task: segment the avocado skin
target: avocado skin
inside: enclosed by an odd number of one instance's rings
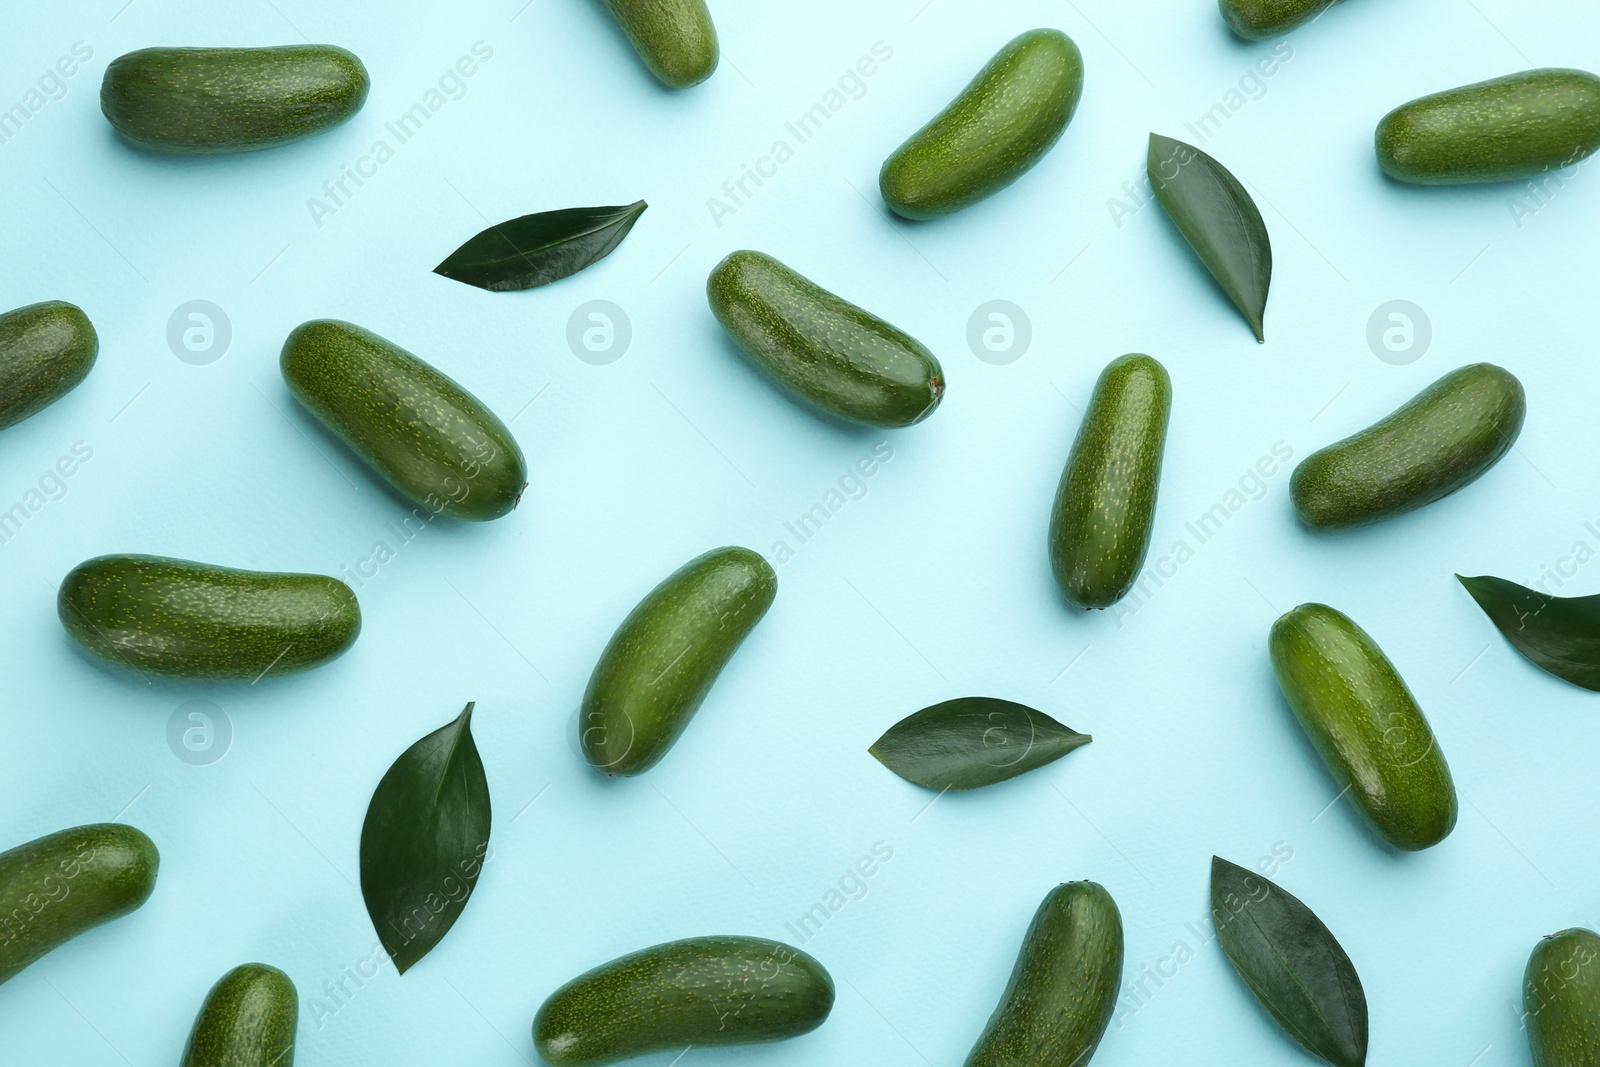
[[[283,377],[294,397],[400,493],[434,513],[472,521],[488,521],[514,510],[528,481],[524,455],[508,428],[477,398],[434,367],[396,345],[360,327],[338,320],[313,320],[295,329],[285,342],[279,361]]]
[[[997,193],[1035,166],[1059,139],[1076,111],[1083,85],[1083,59],[1074,41],[1056,29],[1037,29],[1023,33],[1005,45],[948,106],[890,155],[880,171],[880,191],[885,202],[894,213],[911,220],[929,220],[948,215]]]
[[[745,355],[786,389],[819,410],[856,423],[887,428],[910,426],[932,414],[944,394],[942,366],[928,349],[901,330],[812,283],[771,256],[742,249],[728,255],[712,271],[707,285],[708,301],[716,318]]]
[[[808,954],[780,942],[745,936],[714,936],[688,939],[650,947],[604,964],[563,985],[543,1003],[533,1023],[533,1039],[539,1056],[552,1067],[600,1067],[630,1058],[684,1046],[711,1047],[783,1040],[808,1033],[825,1022],[835,999],[834,981],[822,965]]]
[[[63,397],[86,378],[98,355],[98,335],[82,309],[64,301],[46,301],[15,309],[0,316],[0,431],[22,421]]]
[[[1121,916],[1110,894],[1094,882],[1070,882],[1051,890],[1039,907],[1025,937],[1008,985],[991,1019],[965,1062],[965,1067],[1081,1067],[1091,1059],[1113,1016],[1123,965],[1124,949]]]
[[[1224,19],[1235,34],[1247,40],[1264,40],[1280,36],[1312,20],[1333,4],[1337,0],[1219,0],[1219,6]]]
[[[589,764],[614,776],[632,776],[652,768],[676,742],[731,656],[773,603],[778,585],[773,569],[760,555],[742,547],[723,547],[694,558],[663,581],[633,609],[607,644],[588,683],[580,710],[581,746]]]
[[[1150,356],[1134,353],[1117,358],[1102,371],[1075,440],[1057,490],[1048,537],[1050,559],[1057,583],[1068,601],[1084,609],[1109,607],[1126,595],[1136,581],[1150,542],[1171,403],[1171,381],[1163,366]]]
[[[160,855],[151,840],[138,830],[121,824],[93,824],[59,831],[0,854],[0,984],[5,982],[45,954],[92,928],[133,912],[147,900],[155,887]]]
[[[1270,630],[1269,649],[1274,672],[1284,697],[1332,775],[1380,837],[1399,850],[1416,851],[1436,845],[1454,829],[1459,809],[1451,774],[1428,723],[1403,680],[1375,642],[1351,618],[1324,604],[1306,603],[1281,616]]]
[[[1301,522],[1314,529],[1330,530],[1363,526],[1387,520],[1448,496],[1482,476],[1510,450],[1521,430],[1527,410],[1523,386],[1510,372],[1489,363],[1464,366],[1442,377],[1396,411],[1370,427],[1310,455],[1297,466],[1291,477],[1290,496]]]
[[[1600,78],[1579,69],[1543,68],[1508,75],[1419,98],[1392,111],[1379,122],[1375,134],[1377,160],[1385,173],[1402,182],[1433,185],[1481,183],[1530,179],[1551,170],[1573,166],[1600,148]]]
[[[1524,976],[1523,1006],[1533,1067],[1595,1067],[1600,1064],[1600,965],[1600,935],[1586,929],[1574,928],[1543,938],[1532,951]]]
[[[147,674],[194,679],[254,681],[269,671],[276,677],[324,664],[347,651],[360,633],[361,617],[355,594],[342,581],[322,575],[256,572],[149,555],[108,555],[90,559],[70,571],[58,592],[58,614],[68,633],[85,649],[112,664]]]
[[[709,78],[718,65],[719,47],[715,28],[704,0],[605,0],[605,4],[646,66],[656,78],[669,88],[682,89],[694,86]]]
[[[147,48],[120,56],[107,67],[101,90],[101,108],[109,122],[126,138],[144,147],[179,154],[214,154],[252,151],[284,145],[342,123],[361,109],[370,89],[370,78],[359,58],[344,49],[328,45],[295,45],[263,48]]]
[[[298,1014],[298,996],[293,983],[284,972],[268,965],[252,963],[235,968],[222,977],[207,995],[188,1040],[180,1067],[292,1067]]]

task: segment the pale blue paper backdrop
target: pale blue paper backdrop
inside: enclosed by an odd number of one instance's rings
[[[1372,127],[1389,108],[1424,93],[1537,65],[1600,67],[1600,13],[1558,0],[1353,0],[1278,44],[1234,41],[1208,0],[714,3],[725,59],[711,82],[679,95],[657,89],[598,4],[583,0],[362,3],[85,0],[13,7],[6,20],[0,105],[39,103],[0,146],[7,237],[0,305],[64,298],[85,307],[102,337],[99,365],[78,391],[0,438],[0,506],[26,512],[0,545],[7,733],[0,757],[0,845],[118,816],[155,837],[164,863],[147,907],[56,952],[0,989],[0,1064],[173,1065],[204,992],[230,966],[258,959],[287,969],[304,998],[297,1064],[523,1064],[533,1056],[528,1023],[546,993],[592,964],[661,940],[726,931],[782,938],[813,905],[841,904],[804,944],[837,976],[838,1007],[815,1035],[772,1048],[687,1053],[683,1064],[959,1063],[994,1006],[1033,908],[1057,881],[1094,878],[1112,890],[1126,919],[1128,982],[1096,1066],[1310,1063],[1251,1000],[1204,929],[1210,855],[1250,864],[1279,852],[1276,878],[1326,919],[1358,966],[1372,1006],[1372,1067],[1527,1064],[1515,1006],[1525,958],[1540,934],[1600,920],[1600,860],[1591,846],[1600,699],[1539,673],[1510,651],[1452,577],[1453,570],[1600,592],[1600,497],[1596,494],[1593,234],[1600,228],[1600,183],[1589,165],[1536,201],[1517,186],[1422,190],[1385,181],[1372,160]],[[55,621],[55,584],[80,559],[112,551],[154,552],[249,567],[360,574],[365,633],[347,657],[316,673],[249,686],[147,684],[84,659]],[[438,363],[511,421],[529,459],[531,486],[514,516],[485,526],[438,522],[404,545],[392,530],[407,508],[295,408],[276,371],[279,346],[296,323],[324,315],[351,319]],[[1277,696],[1264,648],[1275,615],[1312,598],[1342,607],[1385,646],[1432,719],[1463,799],[1455,835],[1421,856],[1386,852],[1354,819]],[[568,728],[590,668],[614,626],[648,588],[695,553],[730,542],[781,556],[779,598],[672,755],[644,779],[601,781],[576,756]],[[740,361],[704,306],[706,272],[737,247],[764,249],[922,338],[945,362],[950,393],[926,424],[892,434],[840,429],[792,405]],[[239,158],[165,159],[120,144],[97,110],[98,81],[112,57],[151,44],[270,45],[305,39],[351,47],[372,71],[371,100],[348,126],[292,147]],[[392,759],[471,700],[495,805],[494,852],[466,914],[439,949],[402,979],[375,952],[357,884],[357,840],[370,791]],[[1176,396],[1153,554],[1168,576],[1126,611],[1082,617],[1058,602],[1042,543],[1051,497],[1082,406],[1103,363],[1137,349],[1170,368]],[[1291,462],[1373,420],[1449,369],[1481,359],[1507,365],[1527,384],[1530,418],[1515,452],[1469,491],[1381,528],[1322,539],[1297,528],[1286,495]],[[1018,31],[1059,25],[1086,54],[1086,96],[1060,147],[1011,191],[935,225],[891,222],[874,191],[879,162]],[[927,703],[972,693],[1005,696],[1045,710],[1096,739],[1058,764],[993,790],[938,799],[887,773],[865,751],[886,726]],[[1148,131],[1196,140],[1255,193],[1273,237],[1276,273],[1261,347],[1162,217],[1137,194]],[[574,279],[528,294],[487,294],[429,273],[438,260],[487,223],[542,209],[643,199],[652,206],[616,255]],[[1021,307],[1032,337],[1019,359],[997,366],[968,347],[969,318],[992,299]],[[168,724],[189,700],[211,701],[232,727],[225,757],[204,766],[178,759]],[[232,338],[212,363],[180,360],[167,337],[173,312],[194,299],[218,305]],[[622,308],[632,344],[609,365],[575,357],[568,322],[590,300]],[[1379,359],[1367,339],[1373,312],[1394,299],[1417,304],[1432,330],[1427,350]],[[803,545],[786,527],[818,504],[838,507]],[[386,124],[431,101],[428,121],[402,144]],[[820,102],[830,117],[802,143],[787,126]],[[1188,525],[1220,503],[1227,518],[1203,544]],[[76,446],[93,454],[66,480],[47,475]],[[844,876],[875,849],[893,855],[859,883]],[[873,452],[890,457],[861,483],[840,479]]]

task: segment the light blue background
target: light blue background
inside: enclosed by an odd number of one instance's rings
[[[79,40],[94,58],[0,150],[6,221],[3,306],[66,298],[85,307],[101,334],[100,363],[77,391],[0,439],[0,509],[19,501],[80,440],[94,455],[1,549],[8,742],[0,750],[0,844],[117,816],[153,835],[163,855],[159,886],[145,909],[62,948],[0,989],[0,1063],[175,1064],[202,996],[227,968],[254,959],[284,967],[303,994],[298,1064],[530,1062],[532,1013],[559,982],[618,954],[672,938],[730,931],[778,938],[879,841],[894,855],[806,945],[837,977],[839,1001],[825,1028],[785,1046],[687,1054],[683,1064],[959,1063],[997,1001],[1032,910],[1057,881],[1094,878],[1112,890],[1127,924],[1127,980],[1166,970],[1123,999],[1096,1066],[1311,1062],[1255,1005],[1200,927],[1212,853],[1245,863],[1292,848],[1276,879],[1320,913],[1356,962],[1371,1002],[1373,1067],[1528,1063],[1515,1009],[1523,964],[1539,935],[1600,920],[1600,860],[1589,842],[1600,779],[1583,769],[1600,736],[1595,697],[1540,673],[1512,653],[1452,578],[1453,570],[1533,582],[1600,534],[1594,475],[1593,242],[1600,206],[1592,165],[1518,226],[1510,186],[1428,190],[1388,183],[1372,161],[1372,126],[1390,108],[1418,95],[1538,64],[1600,68],[1600,12],[1556,0],[1354,0],[1286,39],[1291,57],[1260,83],[1246,78],[1273,46],[1232,40],[1209,0],[713,3],[725,59],[711,82],[681,95],[658,90],[599,6],[586,0],[362,3],[88,0],[14,8],[7,19],[0,107],[16,102]],[[510,421],[529,458],[531,486],[515,515],[488,525],[434,523],[359,588],[366,632],[346,657],[315,673],[248,686],[149,684],[84,659],[55,621],[54,586],[82,558],[127,550],[330,575],[357,567],[407,509],[294,406],[276,370],[281,340],[303,319],[353,319],[438,364]],[[1516,451],[1477,485],[1423,511],[1364,533],[1314,538],[1294,523],[1283,468],[1134,613],[1077,615],[1058,601],[1043,550],[1048,507],[1081,410],[1103,363],[1130,349],[1159,356],[1176,392],[1152,561],[1281,441],[1297,458],[1374,420],[1452,367],[1484,359],[1508,366],[1526,383],[1531,414]],[[673,754],[641,780],[600,780],[575,755],[568,727],[594,659],[621,618],[657,580],[703,549],[735,542],[766,552],[881,440],[894,456],[780,571],[780,595]],[[1385,647],[1431,717],[1463,799],[1455,835],[1421,856],[1384,850],[1336,793],[1274,688],[1264,638],[1276,614],[1313,598],[1347,610]],[[471,700],[495,805],[494,856],[455,931],[404,979],[389,967],[338,1006],[323,989],[375,945],[356,884],[358,832],[372,788],[392,759]],[[909,330],[943,359],[951,389],[930,421],[899,433],[842,430],[792,405],[740,361],[704,306],[705,273],[737,247],[759,248]],[[366,110],[330,135],[239,158],[165,160],[119,144],[97,110],[99,77],[115,55],[152,44],[269,45],[308,39],[351,47],[374,78]],[[1085,52],[1088,86],[1073,126],[1045,162],[1005,194],[936,225],[891,222],[874,192],[878,164],[1018,31],[1059,25]],[[1147,131],[1177,135],[1242,82],[1251,94],[1204,146],[1251,186],[1266,217],[1277,263],[1261,347],[1154,207],[1115,221],[1108,202],[1142,174]],[[935,803],[865,754],[883,728],[927,703],[974,693],[1020,699],[1096,736],[1094,744],[1025,779]],[[490,295],[429,273],[435,262],[488,222],[551,208],[642,198],[652,205],[618,253],[576,278],[530,293]],[[879,40],[894,51],[859,95],[719,227],[706,206]],[[306,206],[480,40],[493,59],[320,228]],[[211,366],[182,363],[165,341],[168,316],[190,299],[214,300],[232,320],[232,347]],[[224,708],[236,736],[220,763],[186,765],[165,740],[173,709],[201,697]],[[568,316],[594,298],[624,307],[635,339],[619,363],[582,363],[565,342]],[[1032,348],[1007,367],[980,362],[965,342],[972,310],[998,297],[1031,316]],[[1432,320],[1433,347],[1411,366],[1380,362],[1364,339],[1374,308],[1414,300]],[[1593,566],[1560,591],[1600,590]],[[1171,973],[1178,941],[1196,955]]]

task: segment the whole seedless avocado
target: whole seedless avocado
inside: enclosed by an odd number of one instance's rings
[[[342,48],[326,45],[296,45],[264,48],[149,48],[122,55],[107,67],[101,90],[101,109],[112,125],[128,139],[147,148],[182,154],[213,154],[257,150],[287,144],[344,122],[360,110],[369,92],[370,80],[359,58]]]
[[[74,305],[59,300],[32,304],[0,315],[0,430],[24,420],[58,400],[82,382],[93,367],[98,353],[98,335],[84,312]]]
[[[1160,363],[1145,354],[1129,354],[1112,361],[1101,373],[1059,483],[1047,538],[1053,571],[1063,595],[1077,607],[1102,609],[1120,600],[1135,583],[1150,541],[1171,402],[1171,380]]]
[[[1453,830],[1459,809],[1451,775],[1428,723],[1398,672],[1374,641],[1348,617],[1325,604],[1303,604],[1278,619],[1271,631],[1269,645],[1272,665],[1283,695],[1337,783],[1384,841],[1399,849],[1415,851],[1435,845]]]
[[[179,1067],[293,1067],[295,1037],[298,1018],[298,996],[292,981],[279,969],[261,964],[245,964],[226,973],[209,992],[196,1019]]]
[[[1382,521],[1434,502],[1474,482],[1507,453],[1522,429],[1526,407],[1523,387],[1511,373],[1491,364],[1473,364],[1447,374],[1395,412],[1365,430],[1310,455],[1297,466],[1291,478],[1290,497],[1301,520],[1309,527],[1325,530],[1360,526]]]
[[[493,520],[514,510],[528,481],[524,455],[507,427],[481,401],[439,370],[390,342],[351,323],[317,319],[299,326],[286,340],[280,358],[281,372],[290,391],[310,412],[403,495],[435,514],[476,521]]]
[[[1524,976],[1523,1015],[1534,1067],[1596,1067],[1600,1062],[1600,935],[1586,929],[1574,928],[1541,939],[1530,956]]]
[[[824,1023],[836,998],[833,980],[820,963],[804,952],[782,943],[754,937],[712,936],[661,944],[617,959],[572,980],[552,994],[539,1009],[532,1028],[537,1054],[552,1067],[600,1067],[655,1052],[777,1041],[808,1033]]]
[[[747,357],[790,392],[820,410],[856,423],[890,428],[911,425],[929,416],[944,394],[943,372],[937,360],[923,345],[894,326],[824,290],[768,255],[744,249],[730,254],[715,267],[708,280],[708,301],[717,319]]]
[[[901,217],[918,220],[938,218],[985,199],[1016,181],[1043,158],[1059,139],[1076,111],[1083,84],[1083,61],[1075,42],[1056,29],[1037,29],[1024,33],[1007,43],[947,107],[897,149],[880,168],[880,191],[887,206]]]
[[[282,675],[321,665],[346,652],[360,632],[361,618],[356,596],[342,581],[321,575],[255,572],[148,555],[111,555],[93,558],[73,569],[62,582],[58,596],[58,614],[68,633],[84,648],[108,662],[146,674],[198,679],[254,681],[267,674]]]
[[[1056,887],[1042,901],[1027,932],[1005,992],[984,1031],[965,1062],[965,1067],[1082,1067],[1089,1063],[1112,1018],[1123,966],[1124,944],[1120,914],[1108,891],[1094,882],[1071,882]]]
[[[96,824],[60,831],[0,854],[0,984],[6,981],[47,953],[88,930],[137,910],[153,892],[159,865],[158,850],[144,833],[121,824]]]
[[[591,677],[580,708],[580,741],[588,763],[613,775],[630,776],[644,772],[662,758],[680,736],[727,662],[772,604],[777,589],[775,572],[761,556],[745,548],[725,547],[698,556],[668,577],[638,604],[610,639]]]
[[[709,78],[717,67],[719,55],[718,39],[705,0],[604,0],[607,7],[649,70],[667,87],[675,89],[688,88]]]
[[[1219,0],[1220,10],[1229,27],[1240,37],[1250,40],[1263,40],[1278,37],[1314,19],[1333,4],[1336,0]]]
[[[1574,167],[1600,147],[1600,78],[1581,70],[1546,68],[1525,71],[1420,98],[1395,109],[1382,119],[1376,130],[1376,153],[1381,168],[1394,179],[1419,184],[1463,184],[1531,179],[1549,171]]]

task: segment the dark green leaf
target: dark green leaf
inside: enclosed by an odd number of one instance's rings
[[[1020,704],[994,698],[974,697],[947,701],[916,712],[890,728],[868,751],[890,770],[913,783],[934,789],[971,789],[1001,782],[1042,766],[1091,741],[1091,736],[1077,733],[1043,713]]]
[[[433,270],[439,275],[492,291],[522,290],[540,286],[573,275],[610,254],[627,235],[647,206],[643,200],[627,206],[565,209],[527,215],[491,227],[472,237]]]
[[[1275,1020],[1307,1049],[1337,1067],[1363,1067],[1368,1043],[1368,1012],[1361,983],[1349,959],[1329,930],[1302,902],[1262,876],[1214,856],[1211,873],[1211,905],[1218,941],[1242,980]]]
[[[1600,691],[1600,595],[1568,598],[1553,597],[1493,576],[1468,577],[1456,576],[1498,629],[1527,659],[1555,676],[1589,690]]]
[[[469,703],[456,721],[430,734],[407,749],[382,778],[369,805],[360,841],[360,878],[365,903],[379,937],[402,975],[443,938],[464,909],[487,856],[491,817],[490,801],[484,769],[469,728],[473,704]]]
[[[1264,341],[1263,320],[1271,277],[1272,262],[1270,240],[1261,215],[1247,191],[1223,165],[1193,146],[1151,133],[1147,167],[1154,194],[1192,248],[1250,325],[1258,341]]]

